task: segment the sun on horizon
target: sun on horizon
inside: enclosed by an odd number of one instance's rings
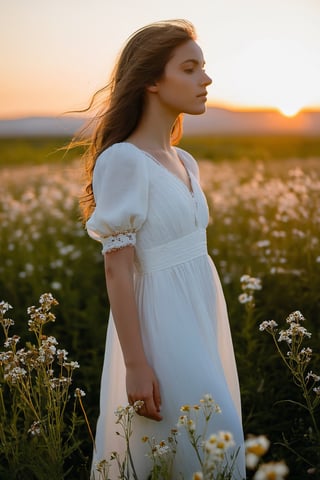
[[[284,103],[283,105],[279,105],[278,108],[279,112],[284,116],[290,118],[295,117],[303,108],[303,106],[298,106],[293,103],[287,102],[289,103]]]

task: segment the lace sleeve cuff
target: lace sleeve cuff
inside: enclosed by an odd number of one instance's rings
[[[124,232],[126,233],[121,233],[109,236],[108,237],[103,239],[102,242],[103,246],[102,253],[109,253],[113,251],[115,251],[128,246],[135,246],[136,242],[136,233],[134,232]]]

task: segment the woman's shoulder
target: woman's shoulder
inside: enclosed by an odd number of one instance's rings
[[[183,149],[179,147],[175,147],[178,153],[178,154],[183,161],[187,169],[193,173],[198,179],[199,176],[199,168],[197,163],[195,159],[190,153]]]
[[[120,143],[115,143],[105,149],[99,154],[97,158],[96,165],[109,165],[113,164],[121,166],[121,167],[126,166],[136,169],[143,168],[145,163],[143,156],[139,150],[133,147],[133,145],[127,142],[118,142]]]
[[[148,170],[144,158],[141,158],[134,149],[130,149],[130,145],[126,144],[123,142],[114,144],[108,147],[99,154],[95,163],[93,174],[93,185],[95,192],[98,192],[99,188],[108,186],[108,189],[118,187],[124,189],[128,189],[130,185],[134,184],[138,187],[148,184]]]
[[[138,153],[137,149],[133,148],[132,149],[133,145],[128,142],[123,141],[123,142],[114,143],[106,148],[99,154],[98,158],[102,158],[119,157],[124,158],[131,157],[129,158],[136,157]]]

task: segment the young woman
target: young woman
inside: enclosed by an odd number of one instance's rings
[[[160,441],[165,439],[178,420],[181,405],[198,403],[204,394],[210,393],[223,411],[209,425],[208,432],[231,431],[235,440],[235,450],[239,449],[235,463],[233,479],[244,479],[245,474],[239,386],[225,303],[218,276],[206,248],[207,204],[199,184],[198,166],[190,154],[172,145],[181,137],[181,113],[198,114],[204,113],[208,86],[213,82],[205,71],[202,51],[196,42],[193,26],[188,21],[177,20],[156,23],[142,28],[131,37],[121,53],[108,88],[108,96],[93,133],[87,168],[89,176],[83,204],[88,234],[103,245],[107,289],[111,307],[101,387],[100,416],[98,421],[93,466],[93,475],[98,461],[109,459],[112,451],[124,452],[123,440],[118,435],[114,412],[118,406],[143,400],[144,404],[134,422],[131,450],[139,479],[147,480],[151,463],[145,455],[149,448],[140,440],[144,436],[154,437]],[[178,438],[178,449],[172,479],[184,478],[189,480],[200,467],[189,443],[181,434]],[[112,480],[117,478],[116,468],[111,475]]]

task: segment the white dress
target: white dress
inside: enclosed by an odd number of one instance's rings
[[[208,207],[199,183],[198,166],[192,156],[177,147],[177,152],[189,175],[192,191],[178,178],[148,153],[127,142],[112,145],[99,156],[94,169],[93,186],[96,207],[86,226],[89,235],[103,244],[102,253],[130,245],[135,246],[135,290],[146,356],[154,369],[160,384],[162,402],[161,411],[164,420],[157,422],[138,416],[135,421],[131,447],[139,480],[147,480],[150,469],[150,461],[146,456],[147,445],[140,440],[144,436],[155,437],[160,441],[167,438],[170,429],[176,426],[182,404],[198,404],[204,394],[210,393],[222,409],[222,414],[215,415],[208,429],[208,434],[222,430],[232,432],[239,452],[233,479],[245,479],[245,468],[239,387],[233,348],[225,302],[217,272],[207,252],[206,231],[208,220]],[[114,412],[119,405],[126,406],[125,367],[111,312],[109,319],[104,363],[101,383],[100,414],[97,425],[96,444],[93,460],[93,472],[98,461],[109,458],[112,451],[123,451],[123,441],[115,432],[119,429]],[[178,448],[172,480],[177,480],[181,472],[186,480],[191,480],[194,472],[199,471],[199,465],[188,441],[181,435],[178,439]],[[117,478],[116,470],[109,476],[113,480]]]

